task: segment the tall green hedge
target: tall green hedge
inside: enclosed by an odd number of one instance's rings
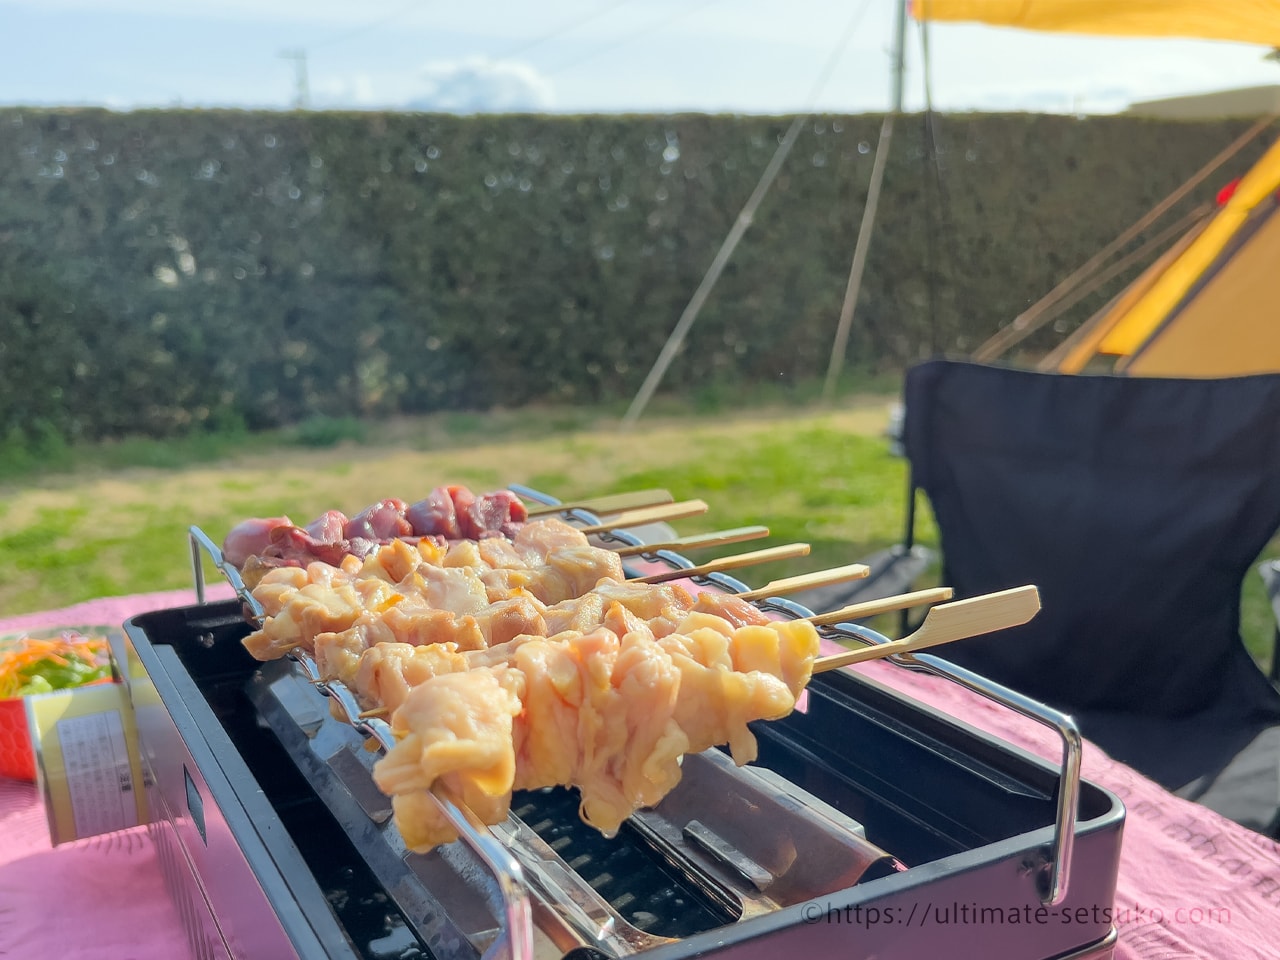
[[[761,174],[791,118],[711,116],[450,116],[426,114],[60,111],[8,108],[0,119],[0,438],[51,432],[66,437],[178,433],[237,421],[260,428],[318,415],[367,415],[520,404],[539,399],[586,403],[633,394]],[[903,117],[898,126],[848,359],[861,368],[894,368],[932,350],[969,350],[1145,211],[1245,128],[1245,122],[1184,123],[1118,118],[973,115],[935,118],[937,163],[929,162],[923,117]],[[870,177],[879,116],[823,116],[811,120],[668,375],[668,383],[789,381],[824,371]],[[1107,291],[1080,306],[1073,323]]]

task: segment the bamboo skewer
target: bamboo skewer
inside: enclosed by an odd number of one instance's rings
[[[762,587],[736,594],[737,599],[752,601],[818,587],[837,584],[863,578],[869,575],[870,568],[863,564],[852,564],[771,581]]]
[[[1026,623],[1041,609],[1038,588],[1029,585],[940,605],[932,608],[919,628],[911,634],[898,640],[820,658],[814,663],[814,674],[858,663],[904,653],[908,653]]]
[[[643,577],[629,579],[627,583],[640,583],[653,584],[731,570],[762,563],[806,556],[810,551],[810,544],[798,543],[764,549],[722,558],[689,568],[671,570]]]
[[[659,543],[635,545],[625,545],[612,550],[620,556],[633,556],[652,553],[661,550],[702,548],[728,545],[769,536],[769,528],[762,526],[748,526],[721,531],[687,536]]]
[[[621,512],[604,522],[595,525],[579,527],[581,533],[588,535],[629,527],[685,518],[702,514],[708,511],[708,506],[703,500],[690,500]]]
[[[852,621],[904,609],[915,606],[943,602],[951,599],[954,591],[950,587],[938,587],[857,603],[832,611],[805,618],[816,626]]]
[[[578,509],[584,509],[601,515],[634,509],[672,503],[674,498],[670,492],[664,489],[650,489],[596,497],[552,505],[546,504],[528,504],[527,509],[529,517],[543,516]]]

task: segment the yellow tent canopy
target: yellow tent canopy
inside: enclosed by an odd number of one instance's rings
[[[1129,289],[1135,296],[1123,296],[1097,322],[1079,330],[1056,368],[1062,372],[1080,372],[1096,354],[1117,356],[1117,369],[1136,374],[1222,376],[1280,370],[1280,309],[1275,290],[1275,271],[1280,265],[1280,220],[1275,193],[1280,187],[1280,145],[1278,141],[1240,181],[1228,202],[1169,262],[1158,262]]]
[[[917,19],[933,21],[964,21],[1043,31],[1138,37],[1178,37],[1231,41],[1280,47],[1280,0],[1070,0],[911,0],[911,12]]]
[[[1275,273],[1280,267],[1280,145],[1278,141],[1237,184],[1228,201],[1206,222],[1199,222],[1102,312],[1089,321],[1043,361],[1040,369],[1079,373],[1098,357],[1113,357],[1116,371],[1149,376],[1229,376],[1280,370],[1280,305],[1275,290]],[[970,21],[1028,29],[1105,35],[1195,37],[1280,46],[1280,0],[929,0],[912,0],[911,13],[920,20]]]

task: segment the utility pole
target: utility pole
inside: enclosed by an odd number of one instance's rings
[[[905,57],[905,37],[907,21],[908,0],[899,0],[895,25],[893,72],[893,113],[902,114],[904,103],[904,90],[906,66]]]
[[[295,64],[295,93],[294,108],[300,110],[310,109],[309,86],[307,68],[307,51],[301,47],[282,50],[279,55],[282,59],[293,60]]]
[[[894,39],[892,74],[893,101],[891,111],[884,117],[875,155],[867,197],[856,245],[823,390],[823,400],[833,400],[845,357],[847,343],[867,257],[891,142],[895,117],[902,112],[904,100],[905,54],[905,38],[907,17],[907,0],[898,0]]]

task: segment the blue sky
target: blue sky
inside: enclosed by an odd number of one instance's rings
[[[173,106],[288,108],[295,96],[295,65],[283,51],[305,49],[311,105],[318,108],[411,108],[457,110],[541,110],[561,112],[695,111],[761,113],[879,111],[889,105],[893,0],[572,0],[460,2],[456,0],[228,0],[201,4],[175,0],[0,0],[0,104],[104,105],[118,109]],[[947,110],[1021,110],[1092,113],[1113,112],[1138,99],[1280,82],[1280,65],[1262,60],[1264,48],[1209,42],[1080,38],[959,25],[935,25],[929,33],[933,104]],[[908,49],[907,106],[916,109],[924,102],[920,37],[912,24]],[[850,36],[825,85],[817,81],[845,34]]]

